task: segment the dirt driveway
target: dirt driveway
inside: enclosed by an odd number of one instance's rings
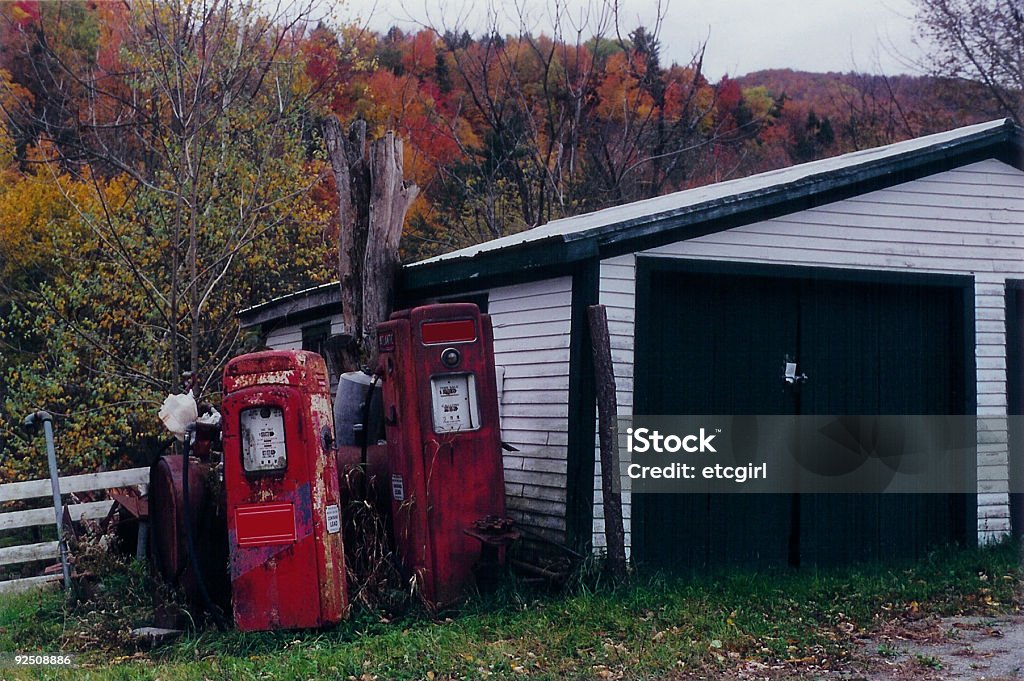
[[[891,679],[995,680],[1024,679],[1024,615],[1009,615],[993,617],[970,617],[928,618],[883,629],[861,644],[866,667],[860,675],[852,674],[846,678],[862,678],[868,681],[887,681]]]
[[[964,681],[968,680],[1005,681],[1024,679],[1024,615],[1003,615],[990,617],[930,617],[883,626],[880,630],[859,640],[857,650],[846,660],[840,662],[832,661],[825,666],[816,666],[812,660],[802,660],[795,663],[772,665],[754,662],[744,663],[723,678],[739,681],[815,681],[819,680],[868,681]]]

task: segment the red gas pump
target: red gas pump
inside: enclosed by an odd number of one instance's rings
[[[242,631],[316,627],[338,622],[347,615],[346,578],[340,519],[337,466],[333,444],[333,422],[328,374],[323,358],[314,353],[299,351],[268,351],[241,356],[228,363],[224,373],[223,426],[224,469],[233,611],[237,627]]]
[[[396,549],[408,577],[414,577],[425,603],[439,606],[450,604],[460,596],[481,554],[481,538],[471,535],[481,519],[505,516],[505,499],[493,351],[493,335],[489,316],[482,315],[476,305],[460,303],[423,306],[394,313],[377,331],[391,482],[391,506]]]

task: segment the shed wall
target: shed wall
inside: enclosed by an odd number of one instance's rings
[[[267,332],[265,343],[267,347],[277,350],[303,350],[303,329],[310,326],[320,324],[329,319],[331,325],[330,330],[331,335],[344,333],[345,329],[342,314],[338,313],[325,318],[312,320],[298,324],[282,325]],[[330,380],[330,391],[334,396],[338,383],[338,377],[332,373]]]
[[[556,541],[565,539],[566,475],[568,431],[569,350],[572,286],[571,276],[492,289],[488,293],[488,309],[494,329],[495,360],[501,380],[500,409],[503,440],[520,451],[504,453],[506,498],[510,517]]]
[[[323,322],[324,318],[297,324],[283,325],[270,330],[267,334],[265,342],[267,346],[276,350],[302,350],[302,329]],[[339,334],[344,332],[344,325],[341,313],[337,313],[329,317],[331,324],[331,334]]]
[[[792,265],[973,275],[975,279],[977,398],[979,416],[1006,416],[1005,281],[1024,277],[1024,173],[998,161],[988,160],[816,208],[647,251],[642,256]],[[620,413],[631,413],[633,366],[632,350],[636,254],[603,261],[601,269],[601,302],[609,306]],[[978,442],[978,541],[989,541],[1009,532],[1007,448],[1005,427]],[[595,545],[604,545],[599,479],[595,480]],[[624,513],[629,516],[629,499],[624,497]]]

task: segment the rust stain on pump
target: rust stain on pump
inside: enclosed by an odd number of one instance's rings
[[[406,575],[428,605],[443,606],[457,601],[470,579],[483,551],[480,539],[468,533],[481,518],[505,516],[505,499],[491,321],[474,304],[454,303],[423,306],[395,313],[377,331],[391,478],[391,505],[396,549]]]
[[[331,440],[322,434],[334,432],[326,365],[318,354],[302,351],[269,351],[240,356],[230,361],[224,371],[223,432],[232,600],[236,625],[242,631],[321,627],[346,618],[348,609],[339,503],[339,485],[336,457]]]

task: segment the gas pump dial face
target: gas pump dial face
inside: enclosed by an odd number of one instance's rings
[[[240,414],[241,447],[244,472],[253,473],[285,470],[287,464],[287,455],[285,439],[284,417],[282,408],[274,406],[263,406],[242,410]]]
[[[473,374],[449,374],[431,377],[433,426],[436,433],[467,431],[479,429],[479,417],[475,381]]]

